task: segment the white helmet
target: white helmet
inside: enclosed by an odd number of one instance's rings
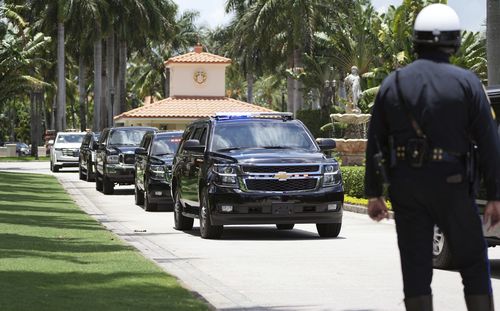
[[[458,16],[452,8],[443,4],[431,4],[422,9],[416,18],[414,26],[413,41],[415,46],[446,47],[450,47],[455,48],[455,52],[460,46],[461,41],[460,22]]]

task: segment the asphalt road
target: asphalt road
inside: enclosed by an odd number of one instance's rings
[[[404,310],[400,265],[394,224],[391,219],[378,223],[372,222],[366,215],[344,212],[343,228],[337,239],[319,239],[314,225],[297,225],[293,231],[277,231],[274,226],[226,226],[222,240],[204,240],[200,238],[197,220],[193,231],[180,232],[173,229],[173,212],[146,212],[134,203],[132,186],[117,186],[114,195],[104,195],[95,190],[95,184],[80,181],[75,170],[65,169],[55,174],[82,209],[98,220],[128,243],[134,246],[168,272],[178,277],[185,286],[200,295],[216,308],[222,310],[385,310]],[[465,310],[459,273],[452,271],[434,270],[433,292],[435,310]],[[495,300],[500,304],[500,247],[489,249]],[[47,163],[0,163],[0,170],[19,171],[50,174]]]

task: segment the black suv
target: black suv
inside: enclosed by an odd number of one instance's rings
[[[97,142],[100,136],[100,132],[95,133],[93,132],[89,132],[83,137],[82,143],[80,147],[79,160],[79,176],[80,180],[93,181],[94,179],[94,172],[96,151],[98,146]]]
[[[435,227],[433,251],[433,261],[434,267],[446,269],[447,268],[454,268],[454,263],[450,249],[445,237],[438,227]],[[495,113],[498,126],[498,132],[500,138],[500,86],[496,86],[487,88],[487,93]],[[484,213],[484,209],[487,201],[483,199],[485,194],[484,187],[479,190],[478,200],[476,200],[481,216]],[[490,247],[500,245],[500,234],[492,235],[485,232],[485,237],[487,242]]]
[[[165,203],[172,206],[172,200],[170,188],[172,161],[182,136],[182,131],[174,132],[157,132],[147,133],[144,137],[139,147],[135,152],[136,156],[135,171],[135,203],[138,205],[144,205],[144,210],[149,211],[156,210],[158,205]]]
[[[344,193],[339,165],[334,159],[326,157],[321,151],[335,149],[335,141],[331,139],[320,139],[316,141],[304,125],[287,113],[263,113],[259,114],[228,114],[197,121],[186,128],[173,163],[172,194],[174,205],[175,228],[179,230],[190,230],[193,225],[193,218],[200,218],[200,232],[202,238],[220,238],[224,225],[243,224],[276,224],[278,229],[292,229],[295,223],[315,223],[320,237],[337,237],[341,228]]]
[[[135,172],[135,150],[139,145],[144,135],[148,132],[158,131],[155,127],[117,127],[115,128],[108,128],[104,129],[99,139],[98,148],[96,152],[96,170],[95,175],[96,185],[96,189],[106,194],[113,194],[115,183],[122,184],[133,184]]]

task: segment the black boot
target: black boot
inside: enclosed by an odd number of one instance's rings
[[[490,295],[465,295],[465,299],[468,311],[494,311],[493,297]]]
[[[405,298],[404,303],[405,303],[406,311],[433,311],[432,296],[433,295],[428,295],[424,296],[420,296],[408,298]]]

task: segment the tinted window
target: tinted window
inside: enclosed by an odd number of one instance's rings
[[[138,146],[140,143],[143,137],[148,131],[147,129],[117,129],[110,133],[109,140],[109,146]]]
[[[318,150],[311,138],[300,123],[294,122],[284,122],[280,121],[276,122],[263,120],[256,120],[247,122],[234,122],[220,123],[215,127],[214,134],[212,141],[212,150],[220,150],[236,148],[236,149],[253,148],[283,148],[304,149],[314,151]]]
[[[159,156],[163,155],[174,154],[176,151],[178,147],[181,138],[181,134],[177,136],[162,136],[156,137],[153,143],[151,154],[154,155]]]
[[[75,134],[72,134],[68,135],[59,135],[57,139],[56,143],[81,143],[83,139],[84,135],[80,134],[81,135]]]

